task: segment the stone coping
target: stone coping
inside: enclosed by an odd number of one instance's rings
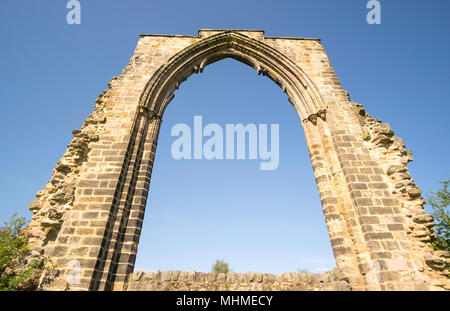
[[[202,37],[199,32],[225,32],[229,31],[240,32],[259,32],[263,34],[264,35],[265,31],[263,30],[259,30],[239,29],[199,29],[198,32],[198,36],[180,35],[158,34],[140,34],[140,37],[168,37],[191,38],[202,38]],[[321,38],[312,38],[298,37],[294,37],[286,36],[288,37],[278,36],[265,36],[263,37],[267,39],[278,39],[293,40],[316,41],[321,42]]]

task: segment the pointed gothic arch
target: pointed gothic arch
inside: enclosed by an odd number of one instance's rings
[[[201,73],[206,66],[227,57],[233,58],[254,68],[260,76],[260,74],[267,76],[277,84],[288,95],[288,99],[297,111],[302,121],[321,110],[325,110],[326,106],[318,89],[314,83],[302,69],[280,52],[262,42],[233,31],[225,31],[206,38],[172,56],[165,65],[161,66],[148,82],[140,98],[140,105],[143,106],[161,116],[181,83],[194,73]]]

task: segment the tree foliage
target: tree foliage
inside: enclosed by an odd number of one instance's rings
[[[226,273],[230,271],[228,263],[227,263],[223,260],[216,260],[216,263],[212,265],[212,272],[217,274],[222,273]]]
[[[449,191],[448,186],[449,188],[450,178],[449,180],[442,182],[443,186],[436,192],[431,191],[427,198],[429,206],[432,208],[433,212],[431,213],[434,218],[435,222],[435,226],[436,240],[432,242],[432,246],[437,250],[443,250],[450,251],[450,219],[449,208],[450,200]]]
[[[7,226],[0,229],[0,291],[16,290],[25,289],[30,289],[33,277],[36,278],[36,272],[40,269],[42,269],[45,263],[45,259],[35,259],[30,262],[27,258],[29,251],[26,238],[21,236],[20,232],[27,222],[24,217],[17,217],[17,214],[14,214],[9,221],[4,224]]]

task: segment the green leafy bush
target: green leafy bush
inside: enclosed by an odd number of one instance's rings
[[[449,180],[442,182],[443,187],[436,192],[431,191],[427,198],[428,199],[428,203],[433,210],[432,215],[435,221],[435,226],[436,240],[432,242],[432,245],[435,250],[441,250],[450,251],[450,221],[449,206],[450,200],[449,191],[448,187],[450,182],[450,178]]]
[[[36,278],[41,274],[37,273],[44,268],[46,259],[33,259],[31,263],[27,258],[30,252],[27,245],[27,239],[20,234],[21,229],[25,226],[26,222],[25,218],[21,217],[17,217],[17,214],[14,214],[9,221],[4,224],[7,226],[0,229],[0,291],[23,290],[32,290],[36,285]]]
[[[216,263],[212,265],[212,272],[217,274],[221,273],[225,273],[230,272],[229,265],[223,260],[216,260]]]

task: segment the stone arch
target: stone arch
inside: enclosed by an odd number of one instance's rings
[[[355,290],[406,289],[428,289],[436,287],[436,278],[442,286],[448,286],[442,266],[445,262],[441,255],[435,253],[432,261],[425,258],[432,251],[428,243],[433,237],[432,226],[433,220],[423,212],[423,202],[405,168],[410,155],[390,128],[371,118],[361,107],[351,102],[348,94],[343,89],[318,39],[266,37],[262,31],[234,30],[201,30],[196,37],[182,36],[142,35],[132,59],[121,75],[109,83],[110,89],[98,97],[94,113],[86,120],[81,129],[76,131],[67,151],[56,166],[51,180],[30,207],[34,214],[32,222],[27,229],[31,245],[39,252],[50,256],[58,267],[55,274],[45,275],[41,280],[41,289],[121,290],[125,288],[133,271],[146,203],[162,115],[179,85],[192,74],[200,72],[209,64],[227,57],[232,57],[256,69],[259,74],[267,75],[287,93],[289,100],[299,115],[306,139],[336,263]],[[75,260],[81,268],[74,272],[70,263]],[[68,282],[73,273],[78,273],[78,282]],[[411,227],[417,228],[420,235],[411,234]],[[425,264],[432,268],[424,272]]]
[[[282,53],[263,43],[239,33],[232,31],[226,31],[201,40],[192,46],[186,48],[170,58],[168,62],[158,70],[148,82],[140,98],[140,105],[154,111],[156,115],[161,116],[181,83],[187,79],[191,74],[202,72],[207,65],[225,58],[230,57],[254,68],[258,73],[269,77],[287,94],[290,101],[299,114],[302,120],[326,108],[319,91],[311,79],[294,63]]]
[[[163,114],[179,86],[184,81],[192,74],[202,72],[207,65],[228,57],[235,59],[254,68],[258,74],[262,74],[268,77],[278,85],[288,96],[289,102],[293,105],[299,116],[305,131],[309,146],[314,146],[311,138],[317,130],[318,119],[326,121],[326,109],[319,91],[311,80],[300,68],[281,53],[262,43],[241,34],[231,31],[227,31],[202,40],[192,46],[186,48],[169,59],[166,64],[160,67],[147,83],[139,98],[139,103],[131,132],[130,144],[128,148],[130,154],[136,153],[136,158],[130,160],[130,164],[122,170],[121,177],[133,170],[129,181],[131,190],[140,182],[145,185],[143,194],[127,193],[129,207],[125,208],[119,225],[109,231],[112,235],[104,235],[102,244],[108,245],[113,238],[113,230],[120,232],[127,230],[127,223],[133,208],[131,202],[136,200],[145,201],[149,183],[142,177],[141,164],[145,160],[144,153],[150,153],[150,147],[157,144],[157,135]],[[126,233],[110,247],[110,251],[102,253],[97,259],[97,266],[105,271],[101,272],[94,272],[89,289],[113,289],[120,265],[128,265],[126,273],[122,275],[122,279],[128,280],[130,273],[133,269],[140,232],[140,228],[132,233]],[[133,251],[127,250],[128,259],[120,259],[124,253],[123,249],[125,240],[137,240]],[[124,194],[119,185],[116,192],[115,201],[119,201],[119,197]],[[324,152],[325,148],[321,144],[316,146],[315,152]],[[112,213],[108,221],[109,224],[117,223]],[[156,134],[149,130],[149,126],[154,123]],[[304,126],[310,122],[314,127]],[[146,171],[146,175],[150,176],[152,171]],[[150,144],[145,143],[150,136]],[[319,127],[326,125],[322,122]]]

